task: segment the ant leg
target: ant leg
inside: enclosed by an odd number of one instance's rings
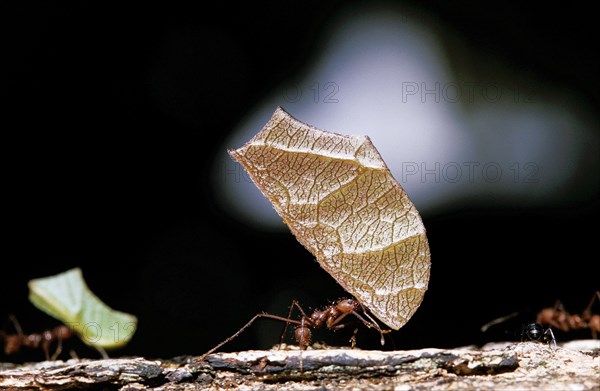
[[[9,317],[10,321],[12,322],[15,329],[20,338],[22,338],[24,337],[24,333],[16,317],[12,314],[10,314]]]
[[[566,312],[565,308],[563,304],[560,300],[556,300],[554,307],[554,311],[561,311]]]
[[[356,327],[349,341],[351,342],[351,347],[353,350],[356,346],[357,338],[357,334],[359,329],[357,328]]]
[[[553,332],[551,328],[548,328],[544,333],[544,335],[549,334],[551,339],[550,338],[549,345],[555,349],[557,348],[557,344]]]
[[[95,349],[99,352],[102,357],[102,359],[108,359],[110,358],[105,349],[99,346],[95,346]]]
[[[286,322],[284,328],[280,337],[280,341],[279,345],[280,347],[283,345],[285,336],[287,332],[287,330],[289,323]],[[296,300],[292,300],[292,302],[289,308],[288,316],[287,317],[288,319],[291,318],[291,317],[295,303],[296,305]]]
[[[57,346],[51,358],[52,361],[56,360],[62,351],[63,347],[63,340],[61,336],[59,336],[57,340]]]
[[[40,342],[43,350],[45,354],[46,360],[48,361],[50,360],[49,349],[50,351],[50,346],[54,339],[54,335],[53,335],[52,331],[48,330],[45,331],[41,333],[41,338]],[[53,361],[56,358],[52,358]]]
[[[351,321],[351,322],[339,324],[335,325],[330,328],[331,330],[336,331],[345,328],[350,325],[356,324],[356,321]],[[353,350],[356,346],[357,337],[356,339],[356,337],[359,330],[359,328],[355,328],[353,332],[353,334],[350,338],[349,342],[351,343],[351,347]],[[340,317],[342,317],[346,315],[345,313],[344,315]]]
[[[337,324],[331,327],[330,330],[336,331],[339,330],[346,328],[346,327],[357,323],[356,319],[355,321],[350,321],[346,323]]]
[[[371,321],[369,322],[367,321],[361,317],[358,313],[354,312],[354,315],[360,319],[367,327],[372,328],[373,328],[379,332],[381,337],[381,344],[383,347],[385,343],[385,339],[384,336],[392,331],[392,330],[387,329],[385,330],[381,328],[378,324],[367,312],[363,312],[366,317]]]
[[[201,360],[208,355],[214,352],[237,337],[246,329],[252,325],[257,319],[262,318],[267,318],[285,322],[294,324],[301,325],[301,322],[296,320],[291,319],[265,313],[260,313],[256,315],[246,324],[235,333],[199,357],[199,360]]]
[[[48,340],[44,340],[42,343],[42,348],[44,352],[46,361],[48,361],[50,360],[49,351],[50,341]]]
[[[591,309],[594,303],[597,298],[600,299],[600,291],[596,291],[587,307],[585,309],[582,314],[582,316],[585,320],[586,318],[588,319],[590,318],[592,314]]]
[[[356,318],[362,322],[365,326],[369,328],[373,328],[380,333],[381,337],[381,345],[383,346],[385,342],[384,335],[390,333],[392,330],[385,330],[381,329],[379,325],[370,317],[368,318],[374,321],[372,323],[363,318],[360,314],[356,313],[352,313]],[[344,328],[355,323],[356,322],[350,322],[346,323],[338,324],[330,328],[335,331]],[[352,344],[352,348],[355,348],[356,342],[356,336],[358,332],[358,327],[354,331],[353,335],[350,340],[351,344]],[[338,318],[340,320],[348,314],[351,314],[350,313],[344,314]],[[369,315],[365,313],[365,315]],[[337,323],[337,319],[335,323]]]
[[[368,321],[355,311],[345,313],[338,317],[332,324],[332,328],[342,320],[349,314],[353,314],[357,318],[368,328],[373,328],[379,332],[381,336],[381,345],[383,346],[385,343],[384,335],[392,331],[390,330],[383,330],[377,323],[366,311],[363,306],[363,314],[370,320]]]
[[[298,302],[299,301],[293,300],[292,301],[288,314],[287,318],[290,319],[294,308],[297,308],[304,318],[308,318]],[[283,343],[285,336],[287,332],[287,329],[289,325],[289,322],[286,322],[285,326],[280,338],[280,346],[284,344]]]

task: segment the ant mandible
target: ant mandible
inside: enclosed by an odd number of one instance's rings
[[[62,341],[73,337],[73,331],[65,325],[60,325],[40,333],[25,334],[15,316],[10,315],[9,318],[13,324],[17,334],[8,334],[4,331],[0,331],[0,340],[4,339],[4,351],[7,356],[18,352],[23,346],[36,349],[41,347],[45,353],[46,361],[50,359],[55,360],[62,351]],[[55,351],[51,357],[49,354],[50,347],[53,342],[57,342],[57,346]]]
[[[294,336],[301,350],[306,349],[310,344],[312,340],[312,334],[311,329],[318,329],[324,326],[331,330],[339,330],[349,325],[351,323],[341,323],[348,315],[352,315],[362,322],[366,327],[374,329],[380,333],[381,337],[381,344],[384,345],[384,335],[392,331],[382,329],[377,323],[365,310],[361,303],[353,299],[341,299],[321,310],[316,310],[308,317],[304,311],[296,300],[293,301],[287,318],[266,313],[260,313],[255,316],[235,333],[201,356],[202,358],[214,352],[224,345],[231,341],[241,334],[245,329],[249,327],[259,318],[267,318],[285,322],[286,326],[280,339],[283,340],[289,324],[295,324]],[[295,320],[290,318],[294,307],[301,313],[301,320]],[[356,334],[359,329],[356,329],[351,339],[353,349],[356,343]]]
[[[596,299],[600,299],[600,291],[596,291],[587,307],[584,310],[581,315],[568,313],[561,302],[558,300],[553,308],[544,308],[538,313],[536,322],[542,325],[550,326],[565,332],[572,330],[577,330],[589,328],[592,333],[592,337],[596,339],[600,330],[600,315],[596,314],[593,314],[591,309]]]

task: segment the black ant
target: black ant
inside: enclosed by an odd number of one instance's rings
[[[0,341],[4,340],[4,353],[7,355],[15,354],[23,347],[27,347],[35,349],[41,348],[45,354],[46,360],[50,359],[55,360],[62,351],[62,341],[73,337],[73,331],[65,325],[60,325],[40,333],[25,334],[15,316],[10,315],[9,318],[13,324],[17,334],[8,334],[4,331],[0,331]],[[50,345],[55,342],[57,343],[56,349],[52,356],[49,355]]]
[[[557,346],[553,331],[549,327],[545,329],[541,324],[537,323],[521,324],[521,342],[531,341],[547,343],[555,348]],[[500,323],[502,323],[518,315],[518,311],[511,314],[494,320],[481,327],[481,332],[486,332],[490,327]]]
[[[287,318],[266,313],[260,313],[256,315],[246,324],[235,333],[201,356],[202,358],[212,353],[238,336],[247,328],[251,326],[258,318],[267,318],[285,322],[286,326],[280,339],[283,340],[289,324],[296,324],[294,336],[301,350],[305,349],[311,344],[312,336],[311,329],[318,329],[324,326],[331,330],[338,330],[346,327],[351,323],[340,323],[349,315],[353,315],[367,327],[377,330],[381,336],[381,344],[384,345],[384,335],[392,331],[390,330],[383,330],[377,323],[365,310],[362,304],[356,300],[352,299],[341,299],[321,310],[316,310],[308,317],[297,301],[293,301]],[[290,318],[294,308],[298,309],[302,316],[300,320],[295,320]],[[355,329],[354,333],[350,340],[353,348],[356,346],[356,334],[359,329]]]
[[[522,325],[521,340],[523,342],[527,340],[539,342],[547,343],[555,348],[557,347],[556,340],[553,333],[551,328],[544,329],[543,326],[538,323],[531,323],[523,326]]]
[[[590,329],[594,339],[596,339],[600,330],[600,315],[592,313],[591,309],[596,299],[600,299],[600,291],[596,291],[587,307],[584,310],[581,315],[568,313],[561,302],[558,300],[553,308],[544,308],[538,313],[536,322],[542,325],[550,326],[562,331],[567,332],[571,330]]]
[[[543,308],[537,315],[536,322],[522,326],[521,341],[528,340],[556,343],[551,327],[565,332],[590,328],[593,338],[596,339],[600,330],[600,315],[592,313],[592,307],[596,299],[600,299],[600,291],[596,291],[587,307],[584,310],[581,315],[568,313],[561,302],[558,300],[553,308]],[[481,331],[485,332],[492,326],[502,323],[519,315],[519,311],[494,320],[481,327]]]

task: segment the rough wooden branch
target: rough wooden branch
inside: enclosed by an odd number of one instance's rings
[[[253,389],[310,389],[321,388],[334,389],[352,387],[375,389],[388,389],[392,388],[425,390],[452,389],[508,389],[531,390],[557,389],[600,390],[600,365],[597,352],[587,354],[564,348],[552,349],[546,345],[535,343],[521,343],[485,351],[470,349],[456,349],[452,350],[430,349],[386,352],[343,349],[250,351],[213,354],[201,361],[191,356],[167,360],[149,360],[141,358],[129,358],[94,360],[51,361],[22,365],[0,364],[0,389],[22,390],[107,389],[136,390],[188,390],[233,388],[237,387]]]

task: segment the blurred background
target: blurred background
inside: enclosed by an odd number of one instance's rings
[[[277,2],[237,5],[122,5],[112,7],[91,2],[2,4],[3,46],[3,127],[5,155],[5,245],[0,277],[0,327],[14,333],[7,316],[14,313],[26,332],[39,332],[58,323],[29,304],[27,281],[80,266],[91,289],[111,307],[138,315],[140,328],[128,346],[112,354],[163,357],[202,353],[230,335],[261,310],[284,316],[293,298],[310,310],[347,295],[294,238],[242,170],[227,157],[226,149],[239,147],[261,129],[278,105],[308,124],[345,134],[368,134],[421,213],[428,235],[432,256],[430,287],[418,312],[393,338],[397,348],[452,347],[506,338],[504,330],[535,319],[536,312],[560,299],[573,313],[582,311],[599,285],[596,255],[599,181],[598,61],[595,55],[593,13],[574,4],[540,10],[538,6],[489,3],[325,1],[284,4]],[[223,350],[267,348],[278,341],[283,325],[264,319]],[[489,320],[517,311],[521,319],[483,335],[478,329]],[[379,348],[379,336],[371,330],[359,331],[358,347]],[[349,333],[316,333],[316,340],[347,346]],[[13,358],[0,355],[0,360],[43,359],[43,352],[23,352]],[[97,357],[95,352],[75,342],[70,345],[80,356]],[[591,335],[585,332],[556,336],[564,339]]]

